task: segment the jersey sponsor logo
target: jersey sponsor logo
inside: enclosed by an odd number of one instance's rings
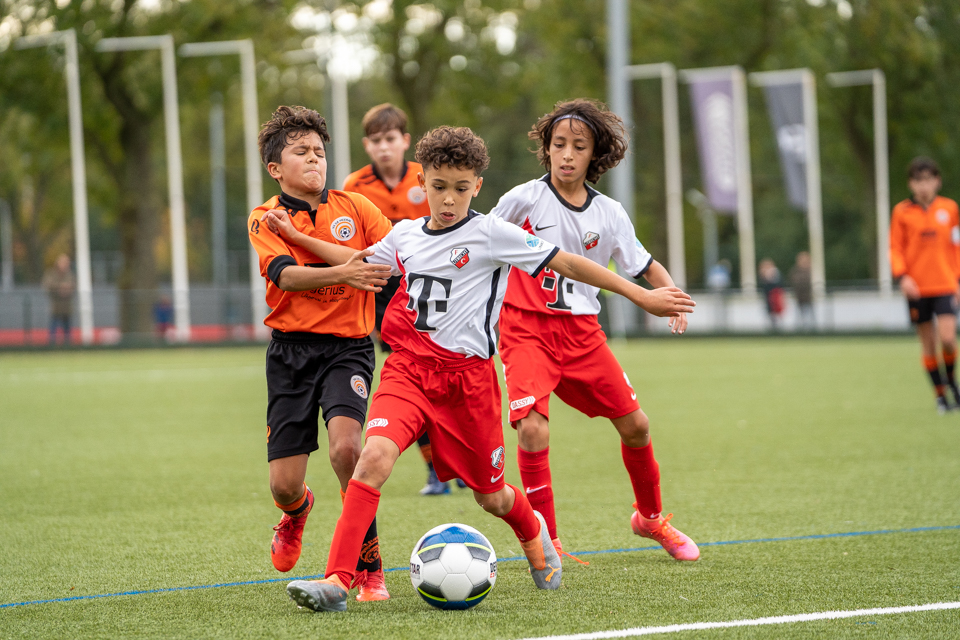
[[[589,250],[597,246],[599,241],[600,237],[596,232],[588,231],[585,235],[583,239],[583,244],[586,250]]]
[[[535,400],[534,396],[531,395],[526,397],[510,402],[509,408],[512,410],[517,410],[530,405],[534,404]]]
[[[368,396],[368,392],[366,384],[363,378],[359,375],[355,375],[351,378],[350,382],[353,389],[360,397],[366,399]]]
[[[535,231],[539,232],[543,230],[557,226],[556,224],[551,224],[553,225],[540,226],[538,225],[534,227]]]
[[[367,426],[368,429],[381,427],[385,427],[389,425],[388,419],[382,418],[376,418],[368,421]]]
[[[944,209],[939,209],[936,213],[937,220],[941,225],[945,225],[949,224],[950,218],[948,211]]]
[[[492,452],[491,457],[491,463],[494,468],[500,470],[504,469],[504,453],[505,451],[502,445]]]
[[[563,276],[556,273],[552,270],[547,268],[543,270],[543,277],[541,285],[542,289],[555,292],[555,300],[546,303],[546,307],[552,310],[569,311],[573,308],[565,301],[565,295],[573,295],[573,283],[567,281]]]
[[[337,240],[345,241],[349,240],[356,234],[356,227],[352,218],[348,216],[342,216],[332,221],[330,228],[331,232]]]
[[[254,219],[251,223],[250,228],[250,232],[254,234],[258,234],[259,232],[260,221],[256,219]]]
[[[406,308],[411,311],[415,309],[417,314],[414,326],[418,331],[429,332],[436,331],[436,327],[430,325],[428,319],[430,311],[430,302],[433,302],[435,313],[447,313],[447,300],[450,296],[453,280],[445,278],[441,278],[414,273],[408,273],[406,277],[409,297]],[[431,299],[435,284],[439,284],[442,290],[443,299]],[[414,298],[413,292],[418,282],[423,282],[418,295]]]
[[[426,199],[426,195],[423,189],[418,186],[414,186],[409,189],[407,193],[407,198],[411,203],[415,205],[419,205],[423,203]]]
[[[544,241],[540,238],[528,233],[526,234],[525,243],[530,249],[537,250],[541,249],[544,245]]]
[[[452,248],[451,253],[450,260],[458,269],[462,269],[469,261],[469,250],[465,248]]]

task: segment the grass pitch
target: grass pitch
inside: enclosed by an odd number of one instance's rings
[[[304,554],[294,571],[283,577],[272,568],[267,547],[279,515],[268,494],[264,420],[266,399],[262,348],[3,354],[0,362],[0,637],[49,637],[518,638],[829,611],[960,601],[960,413],[937,416],[914,338],[701,339],[635,341],[615,348],[651,421],[666,511],[676,513],[673,523],[700,543],[745,542],[703,545],[698,563],[677,563],[659,549],[588,554],[589,568],[567,561],[560,591],[537,592],[522,561],[501,562],[497,585],[483,604],[467,612],[438,612],[420,601],[403,570],[387,573],[390,602],[348,605],[348,614],[315,614],[297,609],[284,595],[288,578],[321,573],[341,501],[324,446],[312,457],[307,478],[318,499],[306,529]],[[551,452],[560,531],[566,549],[576,552],[649,547],[650,542],[631,535],[628,521],[632,496],[614,430],[607,421],[586,419],[553,399]],[[428,499],[417,495],[426,474],[415,450],[403,455],[384,491],[378,519],[386,568],[406,567],[414,541],[435,524],[459,520],[485,532],[501,559],[521,554],[510,528],[479,510],[466,490]],[[674,634],[684,638],[946,638],[960,636],[960,610],[951,610]],[[516,483],[515,434],[507,428],[507,480]],[[924,527],[932,530],[804,539],[808,536]]]

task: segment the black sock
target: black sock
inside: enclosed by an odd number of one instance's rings
[[[381,568],[381,561],[377,529],[375,517],[365,535],[357,565],[357,572],[363,571],[374,572]]]

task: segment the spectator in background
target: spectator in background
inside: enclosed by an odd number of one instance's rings
[[[758,266],[760,285],[764,295],[769,319],[773,330],[778,330],[780,316],[784,308],[784,293],[781,281],[781,273],[771,258],[763,258]]]
[[[710,268],[707,277],[707,286],[711,291],[720,292],[724,292],[731,286],[731,265],[729,261],[725,259],[721,259],[714,265]]]
[[[164,294],[158,299],[154,305],[153,310],[155,326],[155,334],[157,338],[162,340],[167,338],[167,334],[173,327],[173,321],[174,311],[171,299],[168,295]]]
[[[802,251],[797,254],[795,262],[789,273],[789,281],[798,306],[797,327],[802,331],[812,331],[816,326],[812,300],[811,258],[809,252]]]
[[[60,344],[57,335],[57,328],[63,329],[63,344],[70,344],[71,340],[70,335],[75,280],[71,270],[71,260],[66,254],[60,254],[57,258],[54,266],[47,270],[43,279],[43,287],[49,296],[51,312],[49,342],[51,344]]]

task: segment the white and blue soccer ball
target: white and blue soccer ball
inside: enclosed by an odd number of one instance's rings
[[[410,565],[411,581],[419,594],[428,604],[441,609],[468,609],[480,603],[491,591],[496,581],[497,573],[497,561],[493,545],[477,530],[464,524],[450,523],[435,527],[422,536],[413,549]]]

